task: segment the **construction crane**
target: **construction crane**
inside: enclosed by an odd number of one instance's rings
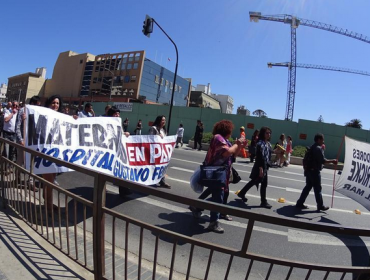
[[[348,73],[361,75],[370,76],[370,72],[368,72],[360,70],[356,70],[345,68],[318,65],[308,64],[297,63],[295,68],[302,68],[311,69],[324,70],[342,72]],[[282,62],[284,63],[267,63],[267,64],[269,68],[276,67],[286,67],[290,68],[291,67],[291,63],[287,62]]]
[[[297,68],[296,57],[297,50],[296,43],[296,30],[300,24],[301,25],[315,28],[336,33],[362,41],[370,44],[370,38],[361,34],[347,30],[347,29],[336,27],[332,25],[310,20],[300,18],[290,15],[263,15],[259,12],[250,12],[250,21],[257,22],[261,20],[273,21],[288,24],[291,26],[291,58],[290,65],[288,65],[289,73],[287,99],[285,120],[293,120],[294,104],[295,95],[296,73],[296,66]]]

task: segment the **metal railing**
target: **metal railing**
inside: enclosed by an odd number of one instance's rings
[[[1,189],[1,196],[4,203],[18,213],[31,227],[52,244],[71,258],[94,273],[96,279],[115,279],[121,276],[125,279],[130,279],[130,255],[133,251],[137,260],[137,279],[141,279],[143,269],[143,262],[148,259],[147,255],[152,254],[153,258],[150,269],[147,264],[144,268],[152,274],[152,280],[158,276],[158,253],[161,249],[160,238],[165,237],[167,242],[172,243],[172,254],[170,258],[170,264],[166,271],[169,279],[176,279],[179,275],[186,279],[195,279],[192,271],[195,250],[200,249],[209,251],[203,276],[199,276],[199,268],[196,277],[204,279],[215,279],[210,276],[213,258],[217,253],[226,256],[227,260],[223,275],[219,274],[219,279],[231,279],[230,273],[235,259],[239,258],[248,261],[248,265],[244,266],[245,272],[245,279],[254,279],[251,272],[258,262],[267,265],[264,277],[269,280],[275,267],[286,268],[283,279],[291,279],[293,274],[301,279],[342,279],[351,275],[356,279],[361,279],[362,275],[370,275],[370,267],[364,267],[309,263],[252,253],[249,249],[256,223],[265,223],[282,227],[306,230],[323,233],[369,237],[370,230],[358,228],[349,228],[338,225],[330,225],[299,221],[294,219],[282,217],[276,217],[255,213],[242,209],[189,198],[123,180],[63,161],[21,146],[0,138],[1,152],[6,144],[13,145],[19,150],[30,154],[32,167],[36,158],[41,158],[69,168],[94,178],[93,201],[88,200],[45,180],[40,176],[35,175],[32,169],[29,171],[0,155]],[[128,187],[132,190],[146,195],[150,195],[173,202],[228,214],[247,220],[247,225],[242,242],[237,249],[205,241],[172,231],[150,224],[113,210],[106,207],[106,186],[108,182],[118,186]],[[41,192],[53,191],[53,197],[57,199],[57,207],[50,210],[42,205],[47,205],[47,195],[43,196]],[[108,218],[112,220],[111,239],[111,250],[107,251],[106,246],[107,241],[106,234]],[[185,258],[184,253],[177,254],[178,244],[187,244],[191,247],[187,253],[187,265],[182,262]],[[39,185],[38,193],[31,187],[27,189],[20,183],[19,178],[24,180],[28,179]],[[137,228],[139,239],[137,244],[130,243],[130,229]],[[150,231],[155,241],[150,246],[144,245],[144,235]],[[117,236],[124,236],[124,249],[117,253]],[[179,273],[175,266],[176,258],[180,258],[184,271]],[[118,274],[117,269],[120,265],[124,267],[122,276]],[[112,264],[106,265],[106,259],[111,260]],[[13,168],[13,172],[7,172],[9,168]],[[91,218],[93,224],[87,222]]]

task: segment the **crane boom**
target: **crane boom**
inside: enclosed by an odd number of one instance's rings
[[[328,24],[323,23],[311,20],[304,19],[300,18],[290,15],[285,14],[277,15],[263,15],[259,12],[249,12],[250,16],[250,21],[258,22],[259,20],[263,20],[279,22],[289,24],[291,28],[291,60],[288,66],[289,73],[288,86],[287,100],[285,120],[293,121],[294,104],[295,94],[296,72],[297,63],[296,62],[297,49],[296,42],[296,30],[299,25],[307,26],[332,32],[356,39],[370,44],[370,40],[367,36]],[[333,70],[333,71],[348,72],[348,71]],[[330,70],[328,69],[321,69],[324,70]]]
[[[280,15],[262,15],[258,12],[250,12],[250,20],[256,22],[259,20],[263,20],[279,22],[291,25],[294,21],[296,29],[300,25],[311,27],[339,34],[359,40],[370,44],[370,38],[367,36],[349,30],[344,28],[338,27],[332,25],[312,20],[305,19],[284,14]]]
[[[307,64],[297,63],[296,66],[298,68],[314,69],[321,70],[335,71],[361,75],[370,76],[370,72],[368,72],[360,70],[356,70],[345,68],[336,67],[330,66],[325,66],[319,65]],[[286,62],[282,63],[269,63],[267,64],[269,68],[272,68],[273,66],[278,67],[290,67],[290,63],[289,62]]]

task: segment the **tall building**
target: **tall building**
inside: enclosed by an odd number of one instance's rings
[[[247,108],[246,109],[244,105],[242,105],[238,107],[237,110],[237,114],[240,115],[250,116],[250,112]]]
[[[149,103],[170,104],[172,90],[174,87],[174,105],[179,106],[187,106],[190,94],[190,82],[182,77],[177,76],[175,85],[173,85],[174,73],[145,57],[145,51],[136,51],[111,54],[103,54],[95,56],[89,53],[79,54],[69,51],[60,54],[55,65],[52,79],[47,81],[45,96],[50,96],[53,94],[59,94],[63,97],[75,102],[78,101],[95,101],[140,102]]]
[[[234,102],[232,97],[228,95],[216,94],[212,94],[212,97],[219,101],[221,106],[221,112],[224,113],[228,114],[232,114],[233,110],[233,108]]]
[[[214,98],[213,99],[212,95],[209,95],[202,91],[192,91],[190,96],[190,100],[189,107],[195,107],[208,108],[221,110],[220,102]]]
[[[30,72],[14,76],[8,78],[8,85],[7,92],[6,96],[8,101],[13,101],[24,102],[28,99],[35,95],[42,95],[44,91],[45,82],[45,78],[42,76],[44,71],[46,76],[46,68],[37,68],[35,73]]]

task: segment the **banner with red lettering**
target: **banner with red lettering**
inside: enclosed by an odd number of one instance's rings
[[[72,117],[44,107],[27,105],[26,110],[26,121],[25,146],[62,160],[123,179],[148,185],[158,183],[165,174],[172,155],[176,140],[176,136],[168,136],[163,138],[155,135],[141,135],[125,136],[121,125],[121,118],[113,117],[102,117],[80,118],[76,120]],[[40,157],[35,157],[33,168],[35,174],[56,173],[74,171],[55,164]],[[26,168],[30,171],[30,156],[26,153]]]
[[[370,144],[352,139],[346,136],[345,139],[345,160],[343,169],[339,179],[336,183],[335,188],[336,191],[356,201],[362,205],[368,210],[370,210]]]

